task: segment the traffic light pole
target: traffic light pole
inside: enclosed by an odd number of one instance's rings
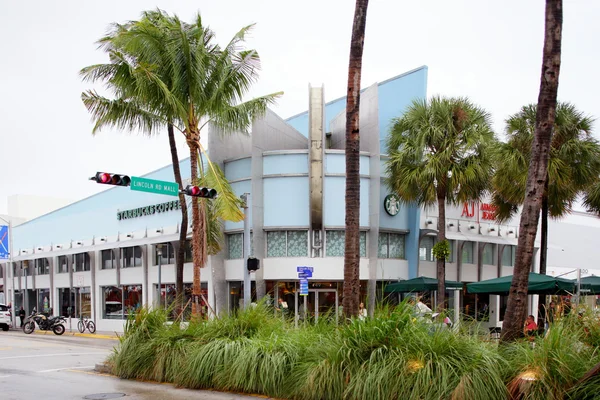
[[[244,202],[244,223],[243,246],[243,257],[244,295],[244,309],[246,309],[250,306],[251,302],[251,287],[250,272],[247,267],[248,259],[250,255],[250,249],[251,245],[250,236],[249,207],[250,200],[251,196],[250,193],[245,193],[240,197]]]

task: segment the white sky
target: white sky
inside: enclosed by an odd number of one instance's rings
[[[6,212],[6,196],[14,194],[37,194],[77,200],[104,188],[86,179],[99,170],[139,175],[171,163],[166,134],[149,139],[138,134],[106,131],[92,138],[90,118],[80,99],[81,92],[91,87],[81,82],[77,72],[84,66],[108,61],[105,54],[97,50],[95,43],[106,31],[109,24],[138,18],[141,11],[159,7],[189,22],[199,10],[205,22],[215,31],[219,42],[226,43],[244,24],[258,23],[247,45],[259,50],[263,66],[261,78],[249,95],[254,96],[279,91],[286,92],[274,110],[284,118],[307,109],[307,84],[325,84],[327,100],[345,95],[349,45],[354,6],[353,0],[314,0],[292,1],[278,0],[114,1],[20,1],[0,0],[0,129],[0,213]],[[502,132],[504,119],[523,105],[537,100],[543,38],[544,0],[506,0],[499,2],[475,0],[370,0],[363,63],[363,87],[422,65],[429,66],[428,95],[467,96],[493,114],[495,131]],[[589,114],[600,116],[598,97],[600,82],[596,77],[600,64],[598,41],[600,37],[600,2],[596,0],[564,0],[563,52],[559,98],[570,101]],[[181,141],[180,158],[188,156]]]

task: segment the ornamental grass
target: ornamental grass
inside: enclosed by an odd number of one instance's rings
[[[451,329],[414,316],[412,307],[404,303],[397,306],[379,306],[373,317],[337,325],[331,316],[322,316],[317,323],[303,323],[297,329],[292,321],[275,315],[273,309],[263,304],[226,316],[205,321],[193,321],[185,325],[167,323],[167,311],[142,309],[127,321],[125,332],[108,362],[114,374],[123,378],[169,382],[181,387],[259,394],[277,398],[302,399],[487,399],[592,399],[600,393],[600,378],[581,379],[600,361],[599,349],[600,324],[596,316],[591,314],[573,315],[557,321],[545,336],[536,338],[534,344],[525,340],[502,346],[487,337],[476,323],[463,323],[460,329]]]

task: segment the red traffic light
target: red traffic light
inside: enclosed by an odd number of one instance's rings
[[[94,177],[89,179],[96,181],[97,183],[104,184],[120,186],[129,186],[131,181],[130,177],[126,175],[109,173],[105,172],[97,172]]]
[[[214,189],[212,189],[204,187],[200,187],[192,185],[188,185],[183,191],[184,194],[195,197],[199,197],[213,199],[217,196],[217,191]]]

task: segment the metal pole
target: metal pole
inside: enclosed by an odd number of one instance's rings
[[[161,302],[161,288],[162,284],[161,282],[162,264],[162,244],[158,244],[160,245],[157,245],[158,263],[158,299],[157,303],[160,308]],[[165,292],[165,308],[166,306],[166,290]]]
[[[581,270],[579,267],[577,270],[577,307],[580,303],[581,291]]]
[[[29,306],[27,278],[28,261],[26,260],[24,261],[23,262],[24,278],[25,282],[24,285],[25,287],[23,300],[23,304],[27,314],[29,314]]]
[[[243,259],[244,293],[244,309],[248,308],[251,302],[251,288],[250,273],[247,268],[247,261],[250,254],[250,234],[249,213],[250,193],[245,193],[240,197],[244,202],[244,223],[243,246]]]

